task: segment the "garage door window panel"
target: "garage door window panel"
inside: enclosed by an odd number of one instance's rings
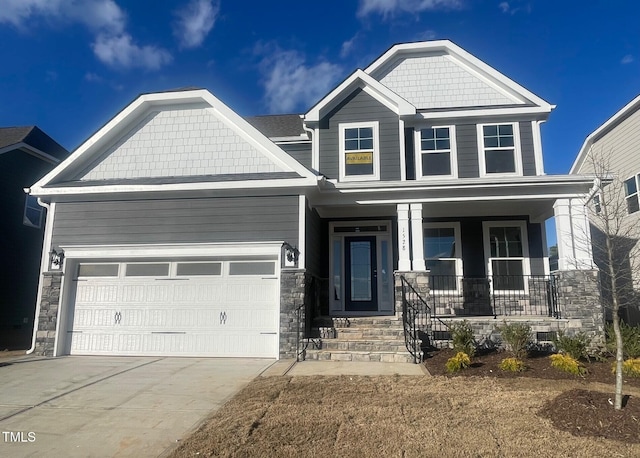
[[[119,271],[119,264],[80,264],[78,267],[78,277],[118,277]]]
[[[235,276],[252,275],[275,275],[275,263],[271,262],[229,262],[229,275]]]
[[[222,264],[219,262],[204,262],[200,263],[177,263],[176,270],[176,276],[180,277],[183,276],[220,276],[222,271]]]
[[[169,275],[169,263],[141,263],[139,264],[127,264],[125,276],[130,277],[165,277]]]

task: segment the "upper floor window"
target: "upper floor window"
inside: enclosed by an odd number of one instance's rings
[[[437,177],[455,177],[457,174],[457,169],[455,149],[455,130],[454,126],[445,126],[441,127],[433,127],[422,129],[416,132],[417,156],[416,162],[417,166],[417,176],[422,178]]]
[[[42,228],[43,211],[43,207],[40,206],[37,201],[37,197],[29,195],[26,196],[23,220],[24,225],[36,228]]]
[[[628,214],[634,213],[640,210],[640,207],[638,199],[638,180],[640,176],[637,175],[628,179],[624,181],[625,197]]]
[[[339,125],[340,139],[340,181],[379,180],[379,153],[378,122],[369,122],[365,123],[344,123]]]
[[[480,146],[480,168],[481,175],[513,174],[522,175],[522,170],[521,157],[519,143],[518,123],[506,123],[504,124],[478,125],[478,143]]]

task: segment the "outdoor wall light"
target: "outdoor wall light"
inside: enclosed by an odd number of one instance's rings
[[[297,248],[286,242],[284,242],[283,247],[285,251],[285,266],[289,267],[293,267],[297,266],[299,256],[300,252]]]
[[[50,258],[50,262],[49,266],[50,270],[61,270],[64,260],[64,252],[61,248],[60,251],[56,251],[53,247],[50,253],[49,252]]]

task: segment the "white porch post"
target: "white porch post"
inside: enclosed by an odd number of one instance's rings
[[[411,239],[412,261],[412,266],[414,271],[425,271],[426,267],[424,257],[422,219],[422,203],[412,203],[410,206],[411,228]]]
[[[574,198],[572,199],[558,199],[554,205],[554,211],[556,227],[558,250],[558,270],[589,270],[594,268],[590,231],[584,200],[580,198]]]
[[[398,270],[403,271],[407,271],[411,270],[409,231],[409,204],[397,204],[398,226],[398,251],[399,255]]]

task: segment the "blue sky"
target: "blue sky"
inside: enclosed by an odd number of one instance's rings
[[[189,86],[206,87],[241,115],[303,112],[356,68],[364,67],[395,43],[428,39],[449,39],[557,107],[543,128],[543,142],[547,173],[566,173],[586,136],[640,92],[640,2],[633,0],[488,1],[470,0],[328,0],[322,2],[215,0],[0,0],[0,126],[37,125],[67,148],[72,150],[140,93]]]

